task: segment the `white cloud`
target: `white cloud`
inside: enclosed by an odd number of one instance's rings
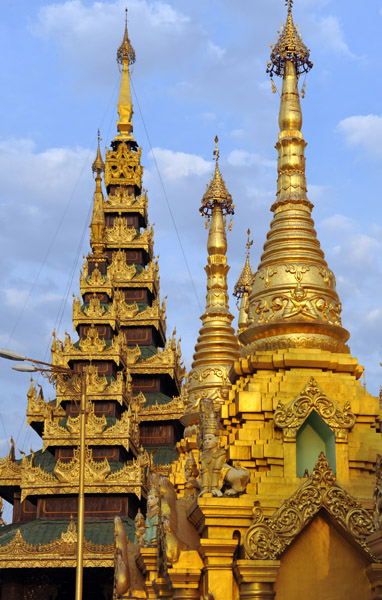
[[[342,54],[353,56],[345,40],[339,20],[334,15],[327,15],[329,16],[317,18],[315,23],[316,29],[316,34],[321,41],[322,47],[326,49],[326,51],[333,51]]]
[[[361,147],[370,157],[378,158],[382,158],[382,147],[380,142],[382,135],[382,116],[370,114],[368,115],[357,115],[346,118],[339,122],[336,129],[343,135],[347,144],[352,147]]]
[[[275,169],[277,164],[276,160],[271,160],[264,158],[260,155],[256,153],[251,153],[247,151],[239,149],[234,149],[229,155],[227,160],[230,165],[237,167],[245,167],[254,165],[268,167]]]
[[[173,181],[192,175],[200,176],[212,172],[213,165],[212,162],[208,161],[197,155],[180,152],[176,152],[171,150],[159,148],[153,148],[152,153],[150,150],[149,157],[153,158],[154,156],[160,172],[164,177],[165,179]]]

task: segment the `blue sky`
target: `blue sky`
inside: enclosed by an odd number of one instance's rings
[[[138,58],[132,76],[136,93],[134,123],[136,138],[143,149],[144,181],[150,197],[150,221],[155,224],[155,251],[160,254],[161,296],[167,295],[168,333],[176,326],[186,365],[189,369],[205,297],[206,230],[197,210],[212,171],[213,139],[220,136],[221,170],[237,207],[229,239],[230,291],[244,261],[246,231],[249,225],[253,235],[252,262],[256,268],[271,218],[270,208],[276,189],[276,144],[279,97],[272,94],[264,66],[286,11],[283,0],[162,0],[129,0],[129,33]],[[48,360],[52,329],[57,325],[62,338],[66,329],[71,333],[72,292],[77,293],[82,255],[88,252],[88,221],[94,187],[90,169],[96,146],[96,130],[100,126],[103,148],[114,137],[119,74],[114,55],[123,35],[125,1],[70,0],[63,2],[3,0],[0,30],[0,198],[1,205],[0,254],[1,275],[0,298],[1,313],[0,344],[39,358]],[[382,335],[381,282],[382,229],[381,212],[382,110],[381,93],[382,0],[368,0],[367,10],[358,3],[345,0],[294,0],[294,17],[311,52],[314,67],[306,79],[306,97],[302,102],[309,196],[315,205],[313,217],[329,267],[334,270],[343,307],[342,323],[350,332],[350,350],[366,368],[366,385],[373,395],[379,390]],[[29,386],[28,376],[11,371],[9,362],[1,361],[2,390],[0,396],[0,455],[7,453],[10,434],[17,438],[16,448],[40,447],[36,436],[25,429],[26,392]],[[154,153],[197,292],[195,297],[153,159]],[[233,298],[230,309],[236,314]]]

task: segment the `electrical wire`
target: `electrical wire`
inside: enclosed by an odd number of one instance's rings
[[[184,249],[181,240],[176,224],[175,220],[169,200],[159,169],[149,135],[138,98],[132,78],[130,74],[130,79],[134,94],[147,138],[156,169],[163,193],[170,215],[184,260],[190,280],[197,303],[201,312],[203,311],[201,303],[198,296]]]

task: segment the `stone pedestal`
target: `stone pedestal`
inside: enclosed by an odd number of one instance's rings
[[[145,578],[145,586],[147,594],[147,598],[150,600],[157,600],[157,594],[153,586],[154,581],[157,579],[157,548],[141,548],[139,556],[137,560],[137,564]]]
[[[203,567],[203,562],[200,557],[199,553],[195,550],[190,550],[181,552],[179,560],[168,572],[174,592],[173,600],[199,600],[200,596],[199,586],[201,574]]]
[[[236,579],[239,585],[240,600],[273,600],[275,596],[274,585],[276,581],[278,570],[280,566],[280,561],[274,560],[237,560],[234,566],[234,571]]]
[[[233,556],[237,546],[237,540],[217,539],[201,539],[201,544],[199,548],[199,552],[204,562],[205,579],[204,592],[213,594],[217,600],[221,598],[225,600],[233,600],[233,591],[234,585],[232,568],[233,566]]]

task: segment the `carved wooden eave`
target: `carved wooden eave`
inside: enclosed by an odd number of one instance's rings
[[[313,410],[322,418],[333,431],[338,442],[346,442],[348,431],[353,428],[356,418],[351,410],[350,403],[346,402],[343,408],[327,396],[323,390],[319,387],[312,376],[298,396],[288,403],[284,405],[279,402],[274,414],[274,422],[276,426],[282,429],[283,433],[284,441],[295,441],[296,435],[298,431]]]
[[[12,540],[7,544],[0,547],[0,569],[11,568],[59,568],[68,567],[72,568],[76,567],[77,561],[77,534],[72,532],[68,527],[68,531],[61,534],[61,537],[46,544],[32,545],[27,543],[24,539],[19,528],[16,532]],[[114,563],[114,544],[106,545],[95,544],[85,539],[84,544],[84,567],[113,567]]]
[[[21,486],[21,501],[30,496],[69,494],[74,494],[78,491],[79,468],[79,455],[78,448],[74,448],[74,458],[69,461],[58,460],[55,465],[53,473],[46,472],[39,466],[33,466],[29,459],[24,458],[22,462],[20,488]],[[119,471],[112,472],[107,459],[100,461],[93,461],[91,450],[87,447],[85,466],[85,493],[90,494],[104,493],[111,494],[135,494],[140,500],[145,483],[142,465],[136,460],[130,463],[125,463]],[[0,474],[0,486],[1,484],[1,472]]]
[[[57,405],[50,401],[46,402],[42,394],[41,387],[39,394],[34,384],[33,379],[31,379],[31,385],[27,394],[27,398],[28,402],[27,407],[27,426],[35,422],[43,422],[50,412],[53,418],[57,420],[62,419],[65,415],[65,411],[61,406]]]
[[[128,227],[126,219],[122,216],[119,216],[114,219],[113,227],[106,228],[105,233],[105,242],[107,248],[140,249],[146,251],[151,260],[153,256],[153,242],[154,232],[153,227],[145,229],[141,233],[133,227]]]
[[[19,463],[14,461],[8,456],[0,460],[0,487],[19,487],[21,482],[22,476],[22,467]]]
[[[94,414],[94,407],[93,410],[89,411],[86,426],[86,437],[87,443],[91,446],[123,446],[128,452],[131,448],[136,456],[138,452],[139,444],[139,429],[138,420],[131,410],[125,411],[120,418],[115,424],[108,427],[106,418],[103,414],[100,418]],[[58,424],[58,422],[46,419],[44,423],[43,446],[43,451],[52,446],[73,446],[74,443],[79,443],[80,429],[80,417],[73,417],[69,416],[65,427]]]
[[[109,325],[114,329],[116,329],[116,315],[114,306],[110,304],[106,307],[100,304],[100,299],[95,297],[90,299],[90,302],[83,307],[80,298],[74,298],[73,303],[73,327],[75,331],[80,324],[86,325],[90,325],[95,323],[103,325]]]
[[[114,310],[118,318],[120,326],[154,326],[165,337],[166,327],[166,315],[164,301],[160,307],[159,298],[154,299],[152,306],[148,306],[143,310],[140,311],[137,302],[128,303],[124,300],[123,291],[121,294],[119,291],[115,293],[113,301]]]
[[[67,334],[65,340],[65,346],[58,340],[54,340],[52,347],[52,363],[55,365],[68,366],[70,361],[97,360],[113,360],[117,366],[121,365],[126,368],[126,356],[127,346],[125,336],[122,331],[112,339],[110,346],[104,339],[99,337],[96,327],[93,324],[88,330],[85,338],[80,339],[77,346],[72,343],[69,335]]]
[[[138,213],[147,221],[148,199],[147,194],[144,190],[142,194],[136,197],[132,194],[129,194],[127,190],[122,188],[116,189],[114,194],[110,194],[107,199],[103,204],[104,213],[112,213],[121,212]]]
[[[182,397],[175,397],[169,402],[165,404],[160,404],[156,403],[145,408],[140,411],[140,422],[151,421],[178,420],[183,415],[185,407],[184,401]]]
[[[365,540],[375,529],[372,516],[361,504],[336,482],[335,477],[324,454],[322,451],[310,477],[291,497],[284,501],[278,510],[269,518],[264,518],[261,507],[254,507],[254,520],[244,536],[244,546],[247,557],[251,559],[274,560],[278,559],[282,554],[293,542],[301,532],[322,509],[326,511],[334,522],[354,544],[360,552],[367,555],[369,559],[373,558]]]
[[[138,270],[134,264],[130,265],[127,265],[124,252],[122,250],[113,253],[112,263],[108,267],[107,271],[108,275],[108,279],[112,281],[113,286],[120,287],[125,284],[129,287],[147,287],[153,294],[154,288],[157,293],[159,290],[159,274],[157,261],[151,260],[145,268]]]
[[[108,380],[105,375],[98,376],[98,367],[94,365],[90,365],[86,367],[87,374],[86,383],[86,395],[89,401],[103,401],[111,399],[117,401],[121,404],[128,406],[131,398],[131,377],[128,371],[125,379],[123,371],[118,371],[116,379]],[[78,399],[80,395],[80,388],[74,391],[71,382],[57,381],[56,393],[57,405],[66,400]],[[44,418],[48,416],[44,411]]]
[[[134,185],[140,188],[143,174],[143,168],[140,163],[142,150],[140,147],[136,153],[128,150],[126,143],[122,142],[115,151],[107,148],[106,152],[104,182],[106,187],[110,185],[123,186]]]
[[[168,347],[163,350],[159,349],[157,353],[145,359],[138,360],[139,356],[135,360],[128,363],[131,373],[136,374],[153,374],[162,375],[166,374],[174,378],[180,387],[186,371],[181,361],[181,357],[176,350],[171,347]]]
[[[83,268],[83,271],[80,272],[80,292],[82,297],[86,293],[92,293],[101,292],[105,293],[109,296],[111,296],[113,287],[111,281],[108,277],[101,274],[101,273],[97,266],[89,277],[88,275],[87,266],[87,261],[85,260]]]

